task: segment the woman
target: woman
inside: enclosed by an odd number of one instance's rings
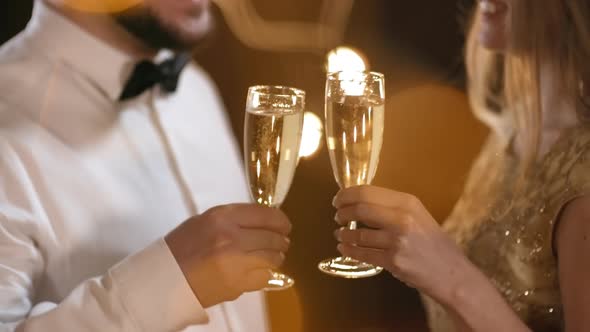
[[[421,291],[424,298],[432,331],[590,331],[590,127],[585,120],[590,112],[589,93],[583,82],[590,84],[590,0],[485,0],[480,1],[469,38],[467,56],[471,100],[477,115],[492,128],[492,133],[472,169],[464,194],[442,229],[416,197],[410,195],[372,186],[356,187],[343,190],[335,197],[336,219],[342,226],[352,220],[360,220],[372,228],[356,230],[340,229],[336,231],[339,251],[344,255],[382,266],[396,277]]]

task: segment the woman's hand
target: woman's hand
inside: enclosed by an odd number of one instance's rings
[[[457,245],[443,232],[438,224],[418,199],[412,195],[372,186],[361,186],[341,190],[336,196],[333,204],[337,208],[336,221],[343,227],[336,231],[335,235],[339,242],[338,249],[342,255],[383,267],[393,274],[396,278],[436,299],[442,303],[448,303],[453,296],[452,292],[465,276],[464,270],[471,270],[472,266]],[[351,221],[358,221],[372,228],[350,230],[345,226]]]
[[[350,230],[344,227],[336,231],[336,236],[340,242],[338,249],[343,255],[384,267],[400,280],[418,289],[443,305],[448,311],[453,320],[458,331],[476,331],[480,332],[497,331],[530,331],[505,301],[496,288],[482,272],[466,258],[460,249],[441,229],[438,224],[418,199],[411,195],[373,186],[362,186],[341,190],[334,199],[334,204],[337,209],[336,219],[338,223],[344,226],[350,221],[360,221],[373,229]]]

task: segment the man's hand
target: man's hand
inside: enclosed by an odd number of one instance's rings
[[[279,267],[283,263],[289,244],[288,235],[292,227],[285,214],[278,209],[252,204],[235,204],[212,208],[201,215],[190,218],[166,236],[165,240],[190,285],[201,304],[205,308],[227,301],[233,300],[246,292],[259,290],[265,287],[271,276],[269,270]]]

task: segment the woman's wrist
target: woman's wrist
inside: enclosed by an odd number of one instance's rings
[[[445,264],[439,264],[435,270],[422,275],[423,283],[418,282],[419,291],[427,295],[446,307],[454,307],[463,303],[466,299],[466,294],[472,294],[480,288],[476,285],[481,282],[483,274],[465,255],[463,251],[453,242],[452,245],[444,246],[446,250],[439,250],[438,261]],[[450,239],[444,239],[450,242]]]
[[[493,286],[489,280],[476,266],[471,263],[467,257],[463,256],[454,263],[455,267],[450,274],[447,285],[440,285],[445,288],[441,293],[441,298],[439,301],[446,307],[455,311],[457,315],[461,315],[462,308],[469,307],[476,304],[479,298]]]
[[[500,330],[521,331],[530,331],[513,311],[511,307],[507,304],[501,294],[486,275],[482,272],[465,257],[464,261],[460,263],[460,267],[456,270],[460,272],[450,281],[449,286],[442,296],[440,302],[454,319],[457,326],[462,326],[461,331],[469,331],[473,330],[482,331],[496,331]],[[497,317],[503,317],[498,321]]]

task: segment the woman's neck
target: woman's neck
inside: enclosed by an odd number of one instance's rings
[[[578,122],[576,111],[576,105],[565,96],[563,95],[562,88],[558,82],[554,73],[549,66],[542,66],[540,72],[540,95],[542,121],[541,128],[542,131],[559,131],[576,125]]]
[[[577,125],[578,121],[576,110],[576,105],[569,101],[567,97],[562,94],[562,90],[557,80],[551,71],[549,66],[542,66],[540,73],[540,106],[541,110],[540,138],[537,159],[540,159],[548,152],[564,131]],[[517,133],[510,148],[517,157],[523,156],[523,146],[522,137]]]

